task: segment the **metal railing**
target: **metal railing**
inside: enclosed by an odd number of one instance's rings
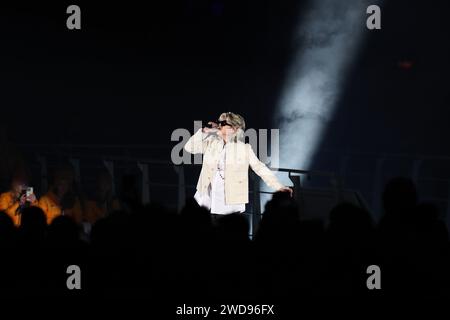
[[[304,176],[307,182],[309,177],[326,177],[330,187],[335,190],[338,198],[341,191],[345,188],[359,190],[362,196],[369,201],[369,208],[378,218],[382,210],[381,203],[382,191],[387,180],[393,176],[401,175],[409,177],[415,182],[422,200],[434,202],[439,205],[444,216],[450,217],[450,157],[446,156],[419,155],[379,153],[343,152],[323,151],[315,158],[328,157],[333,159],[337,166],[328,168],[324,171],[306,170],[283,168],[271,169],[281,172],[286,172],[296,189],[302,187],[299,175]],[[144,202],[151,200],[155,189],[173,189],[172,194],[176,194],[176,198],[170,201],[170,205],[176,209],[180,209],[184,204],[189,191],[193,191],[199,173],[186,177],[186,170],[190,170],[191,165],[178,166],[172,164],[170,160],[158,158],[151,154],[170,154],[170,146],[152,145],[138,145],[134,146],[122,145],[76,145],[66,146],[44,145],[22,146],[21,148],[27,153],[39,175],[41,191],[45,191],[48,185],[48,173],[54,158],[69,159],[73,165],[79,181],[88,179],[82,177],[87,166],[85,162],[96,162],[95,166],[106,168],[114,178],[120,170],[134,168],[139,176],[141,196]],[[259,179],[252,179],[253,183],[250,191],[253,196],[252,207],[252,212],[260,213],[261,209],[259,200],[259,195],[267,192],[259,189]],[[159,181],[153,177],[154,173],[166,169],[166,179]]]

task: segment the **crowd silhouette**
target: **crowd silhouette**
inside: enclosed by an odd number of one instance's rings
[[[131,192],[126,194],[125,205],[119,210],[113,210],[96,221],[88,233],[73,217],[60,215],[47,224],[46,217],[41,207],[33,206],[22,209],[20,226],[16,226],[8,214],[0,212],[0,247],[2,258],[0,266],[0,293],[5,297],[49,296],[99,298],[156,298],[166,301],[224,302],[229,301],[284,301],[302,297],[367,296],[409,296],[440,297],[449,295],[449,241],[445,223],[440,220],[437,207],[430,203],[419,203],[416,188],[408,178],[393,178],[385,187],[383,197],[384,212],[379,223],[375,224],[369,212],[350,203],[340,203],[332,209],[327,222],[301,219],[296,202],[285,193],[276,193],[267,204],[261,221],[251,241],[248,236],[249,226],[244,214],[232,214],[213,220],[209,212],[190,198],[181,212],[177,213],[155,203],[143,206]],[[68,290],[66,283],[68,277],[67,267],[71,265],[78,265],[81,271],[81,290]],[[368,276],[367,267],[371,265],[378,265],[381,271],[381,290],[369,290],[366,283]]]

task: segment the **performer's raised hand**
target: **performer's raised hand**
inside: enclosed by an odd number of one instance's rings
[[[201,130],[205,133],[217,133],[218,129],[218,124],[214,122],[210,121],[209,123],[208,121],[208,126],[205,127]]]

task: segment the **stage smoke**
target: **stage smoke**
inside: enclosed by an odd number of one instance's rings
[[[377,4],[375,0],[371,2],[358,0],[339,1],[331,0],[311,1],[311,8],[300,15],[300,21],[293,40],[295,53],[279,102],[277,119],[280,130],[280,167],[304,169],[310,169],[312,159],[329,121],[332,120],[336,105],[341,94],[349,68],[356,55],[364,32],[370,32],[366,29],[367,7],[371,4]]]

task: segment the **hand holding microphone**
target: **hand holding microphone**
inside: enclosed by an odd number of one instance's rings
[[[218,124],[214,122],[210,121],[211,122],[208,122],[207,126],[206,126],[201,130],[205,133],[216,133],[218,130]]]

